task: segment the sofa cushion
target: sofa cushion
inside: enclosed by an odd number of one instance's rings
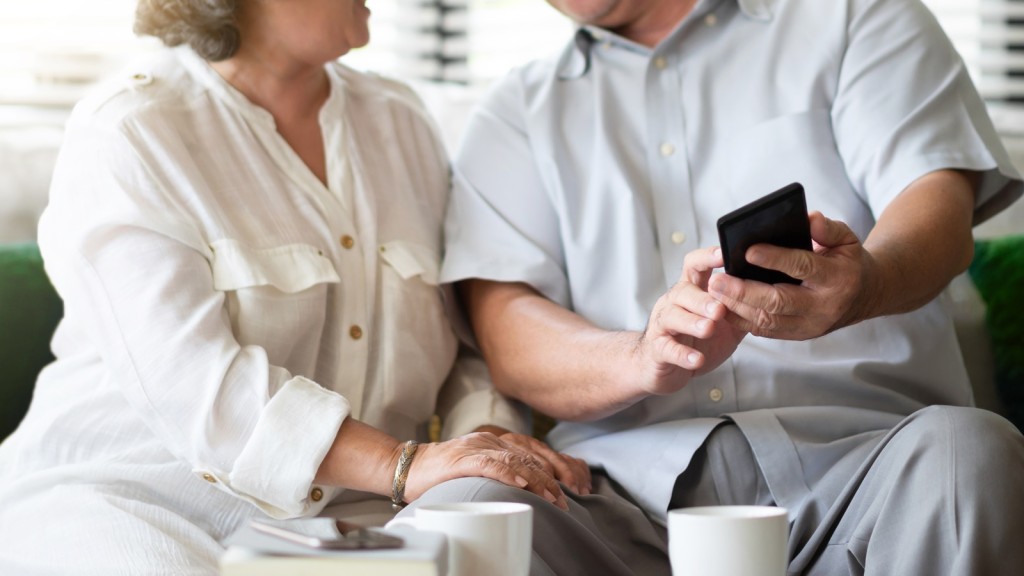
[[[29,404],[37,374],[53,357],[50,350],[50,341],[55,328],[63,313],[62,303],[45,274],[38,248],[34,243],[0,245],[0,364],[3,368],[0,372],[0,439],[4,438],[17,427]]]
[[[1024,235],[1012,235],[997,238],[978,240],[975,245],[975,256],[969,270],[970,274],[986,305],[986,320],[994,358],[995,384],[1007,416],[1019,429],[1024,430],[1024,305],[1020,302],[1024,294]]]

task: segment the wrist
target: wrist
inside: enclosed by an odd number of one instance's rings
[[[419,444],[417,441],[411,440],[401,444],[397,459],[394,464],[391,489],[392,508],[397,511],[404,507],[406,503],[405,496],[405,492],[410,468],[418,450]]]
[[[827,332],[831,332],[860,322],[891,313],[885,306],[887,299],[884,292],[887,286],[893,284],[900,285],[890,281],[887,276],[900,273],[899,266],[887,267],[869,252],[865,251],[862,270],[859,285],[853,288],[855,292],[853,301],[846,314],[841,317]]]

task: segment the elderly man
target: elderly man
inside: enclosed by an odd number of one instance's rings
[[[670,508],[704,504],[775,504],[789,509],[791,574],[997,574],[1024,565],[1024,552],[1010,542],[1024,536],[1023,508],[1024,438],[1006,420],[975,408],[943,289],[972,259],[972,227],[1021,196],[1022,185],[959,58],[927,9],[916,0],[550,0],[581,25],[561,55],[516,69],[494,88],[471,122],[456,162],[456,186],[449,209],[443,281],[456,282],[498,390],[562,421],[548,437],[555,450],[584,459],[594,468],[593,496],[569,494],[572,514],[599,501],[642,510],[656,536],[628,536],[628,523],[597,528],[597,537],[624,562],[613,570],[644,572],[665,559],[656,535]],[[769,285],[711,272],[722,265],[715,225],[718,216],[795,180],[806,188],[814,252],[755,245],[746,260],[797,278],[800,285]],[[564,562],[601,571],[580,555]]]

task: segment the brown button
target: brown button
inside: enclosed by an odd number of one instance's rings
[[[211,483],[215,483],[218,481],[215,477],[208,473],[204,473],[202,477],[203,477],[203,479]]]
[[[352,339],[358,340],[362,337],[363,333],[361,327],[357,325],[354,325],[350,327],[349,333]]]
[[[318,487],[316,487],[311,490],[310,497],[314,502],[318,502],[322,499],[323,495],[323,491]]]
[[[340,239],[340,243],[342,247],[346,249],[350,249],[354,246],[355,242],[354,238],[349,235],[343,235]]]

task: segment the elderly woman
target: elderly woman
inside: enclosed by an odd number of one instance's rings
[[[443,212],[449,187],[449,171],[441,143],[414,94],[392,80],[356,72],[335,61],[368,41],[368,11],[362,0],[141,0],[135,28],[170,45],[80,103],[70,121],[38,236],[48,272],[65,303],[65,316],[52,342],[57,360],[40,375],[31,409],[20,428],[0,448],[0,574],[215,574],[222,540],[254,515],[284,518],[317,515],[330,503],[334,515],[389,519],[392,505],[415,500],[431,487],[459,477],[485,477],[566,507],[557,479],[586,492],[586,467],[517,434],[468,433],[479,428],[500,432],[520,426],[516,411],[491,391],[483,366],[461,357],[437,284]],[[425,443],[428,424],[435,411],[443,415],[445,442]]]

